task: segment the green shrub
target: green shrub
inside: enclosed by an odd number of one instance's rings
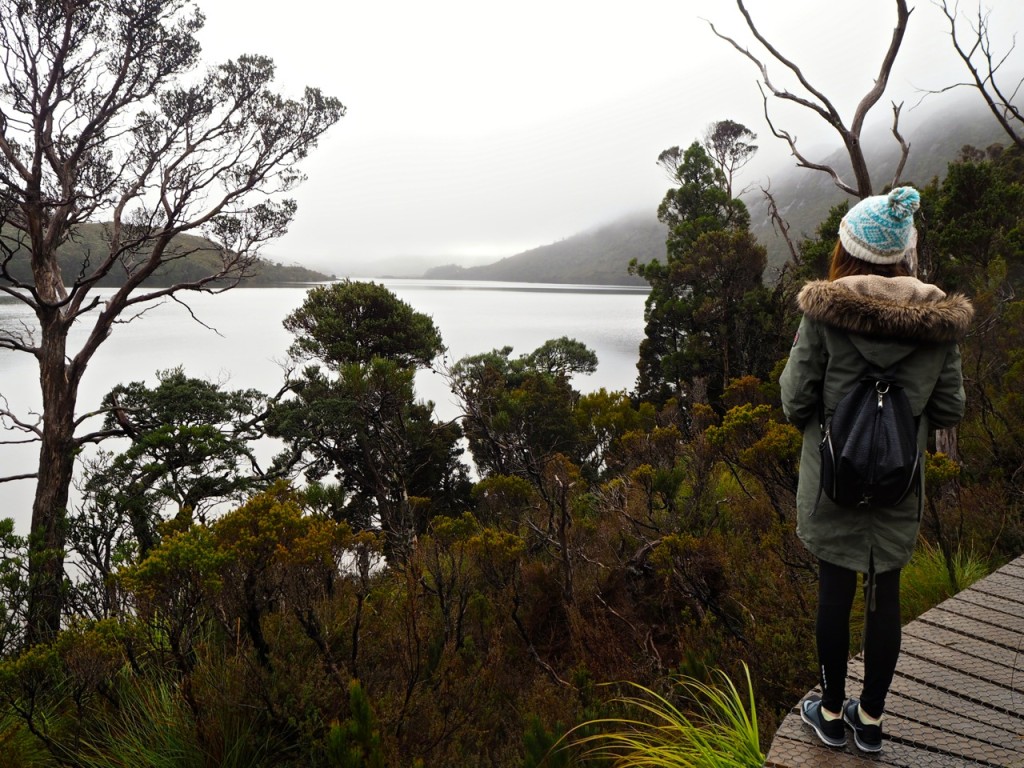
[[[358,680],[353,679],[350,683],[349,694],[351,717],[343,724],[334,723],[327,735],[326,745],[327,764],[333,768],[384,768],[385,763],[382,751],[380,732],[368,700]]]

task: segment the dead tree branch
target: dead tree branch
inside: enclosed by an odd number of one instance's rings
[[[897,104],[893,101],[892,105],[893,113],[893,122],[891,130],[893,135],[901,147],[901,154],[890,187],[895,188],[899,184],[910,150],[910,143],[905,140],[899,129],[899,119],[903,104]]]
[[[770,191],[770,182],[768,187],[761,186],[761,191],[768,204],[768,214],[772,224],[773,230],[783,238],[790,256],[790,262],[794,267],[799,264],[800,259],[798,250],[790,235],[790,225],[785,221],[780,212],[774,196]]]
[[[1024,148],[1024,115],[1014,103],[1024,85],[1024,77],[1018,79],[1009,93],[1005,93],[997,81],[997,75],[1016,47],[1016,34],[1006,53],[999,58],[994,54],[991,42],[989,12],[983,12],[979,4],[976,24],[970,25],[971,36],[966,39],[958,29],[958,7],[955,3],[951,10],[947,0],[937,0],[933,4],[940,8],[947,20],[954,49],[969,71],[972,82],[955,84],[929,93],[944,92],[962,86],[972,87],[977,90],[1004,131],[1017,147]],[[975,61],[976,56],[980,56],[981,63]]]
[[[855,110],[852,120],[848,126],[830,99],[812,84],[799,65],[787,57],[760,32],[742,0],[737,0],[737,6],[753,36],[772,58],[791,72],[809,96],[799,95],[774,84],[769,76],[768,68],[763,60],[735,40],[721,33],[709,22],[712,32],[757,66],[764,86],[778,99],[792,102],[815,113],[838,132],[850,159],[854,178],[853,184],[843,181],[836,169],[825,164],[811,162],[796,150],[796,137],[768,122],[774,135],[786,141],[800,166],[828,173],[839,188],[852,195],[863,198],[873,193],[870,176],[861,141],[861,134],[866,116],[883,94],[906,30],[911,11],[907,6],[906,0],[896,0],[897,22],[889,45],[872,88],[862,97]],[[901,143],[905,151],[899,166],[904,164],[909,146]],[[765,108],[767,118],[767,98]]]
[[[858,190],[845,182],[834,167],[810,161],[797,149],[796,138],[786,131],[776,127],[770,117],[768,106],[768,98],[762,89],[762,94],[765,118],[773,135],[786,141],[790,147],[791,153],[797,160],[797,166],[823,172],[829,174],[838,188],[851,195],[858,196]]]

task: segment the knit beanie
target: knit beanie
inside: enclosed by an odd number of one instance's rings
[[[910,243],[913,229],[913,214],[920,206],[920,195],[916,189],[907,186],[895,188],[887,194],[865,198],[850,209],[840,222],[839,238],[846,251],[855,258],[875,264],[894,264],[901,261]]]

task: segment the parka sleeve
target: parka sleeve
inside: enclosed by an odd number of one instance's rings
[[[963,384],[960,348],[954,343],[947,353],[938,379],[925,408],[925,414],[932,428],[945,428],[954,426],[963,418],[966,398]]]
[[[812,418],[816,418],[818,414],[823,380],[826,368],[828,355],[819,325],[805,316],[801,321],[787,362],[780,378],[781,396],[783,411],[787,419],[801,430]]]

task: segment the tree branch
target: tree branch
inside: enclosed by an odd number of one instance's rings
[[[102,430],[75,437],[75,445],[80,446],[86,444],[97,444],[111,438],[125,437],[123,430],[117,429],[112,429],[108,430]]]
[[[865,95],[857,106],[851,127],[851,131],[854,135],[859,137],[867,114],[870,110],[880,99],[887,85],[890,74],[904,36],[911,12],[908,8],[905,0],[896,0],[897,12],[897,24],[893,32],[889,47],[881,65],[879,74],[872,89]]]
[[[10,410],[5,397],[0,396],[0,400],[4,402],[4,407],[0,411],[0,422],[5,421],[9,421],[13,426],[12,428],[35,435],[37,437],[27,442],[35,442],[39,439],[42,439],[42,431],[39,425],[42,421],[41,416],[35,425],[23,421],[12,412]],[[9,444],[18,444],[16,443],[6,443]]]
[[[737,51],[755,64],[760,71],[764,85],[778,98],[791,101],[815,112],[824,119],[831,123],[833,119],[832,115],[822,106],[783,89],[778,88],[771,82],[766,65],[750,52],[748,48],[742,46],[732,38],[718,32],[714,24],[708,21],[710,27],[716,36],[732,45]]]
[[[796,63],[780,52],[758,29],[742,0],[737,0],[737,6],[753,36],[774,59],[793,73],[801,85],[813,98],[802,97],[775,86],[769,78],[768,69],[764,62],[733,39],[721,33],[709,22],[713,33],[755,64],[760,71],[764,86],[777,98],[790,101],[814,112],[838,132],[846,149],[856,182],[855,186],[843,182],[836,169],[823,164],[810,162],[797,151],[795,137],[768,122],[774,135],[785,140],[798,161],[798,166],[828,173],[838,188],[861,199],[872,194],[870,175],[861,144],[861,133],[866,115],[882,96],[904,36],[911,11],[907,7],[906,0],[896,0],[897,22],[891,41],[880,67],[879,74],[872,87],[859,102],[850,127],[846,125],[835,106],[825,94],[814,86]],[[768,119],[767,101],[765,96],[765,114]]]
[[[773,46],[759,31],[753,21],[742,0],[737,0],[737,5],[746,22],[749,29],[754,36],[775,59],[791,70],[804,88],[818,99],[821,105],[816,105],[810,102],[806,103],[829,123],[837,127],[842,126],[842,121],[837,110],[828,98],[811,84],[804,75],[800,67],[786,57]],[[794,96],[788,96],[801,104],[807,102]],[[767,71],[762,66],[762,72]]]
[[[899,144],[901,148],[901,154],[890,187],[894,188],[898,186],[910,152],[910,145],[904,138],[899,130],[899,119],[903,104],[897,105],[894,101],[892,104],[893,116],[892,133]]]
[[[784,140],[788,143],[792,155],[797,159],[797,166],[828,173],[836,186],[843,191],[854,196],[858,196],[858,190],[844,182],[834,167],[810,161],[799,151],[796,145],[796,138],[786,131],[777,128],[772,121],[769,114],[767,97],[762,89],[762,96],[764,104],[764,114],[770,130],[776,137]]]
[[[768,187],[761,186],[761,190],[764,197],[768,203],[768,212],[774,231],[782,237],[790,254],[790,262],[794,265],[799,263],[799,253],[795,244],[789,234],[790,226],[782,217],[775,199],[770,190],[770,181]]]
[[[941,9],[949,24],[950,34],[954,49],[969,71],[974,83],[959,83],[930,93],[941,92],[965,85],[975,88],[979,93],[1004,131],[1017,147],[1024,148],[1024,136],[1018,131],[1015,122],[1024,127],[1024,116],[1013,103],[1024,82],[1024,78],[1018,81],[1009,97],[1004,95],[996,80],[996,74],[1015,48],[1016,34],[1008,51],[998,62],[994,61],[989,32],[988,14],[982,12],[979,5],[977,27],[972,27],[973,43],[969,49],[965,49],[957,28],[957,5],[951,11],[946,0],[936,0],[932,3]],[[980,51],[986,66],[985,72],[974,61],[975,54]]]

